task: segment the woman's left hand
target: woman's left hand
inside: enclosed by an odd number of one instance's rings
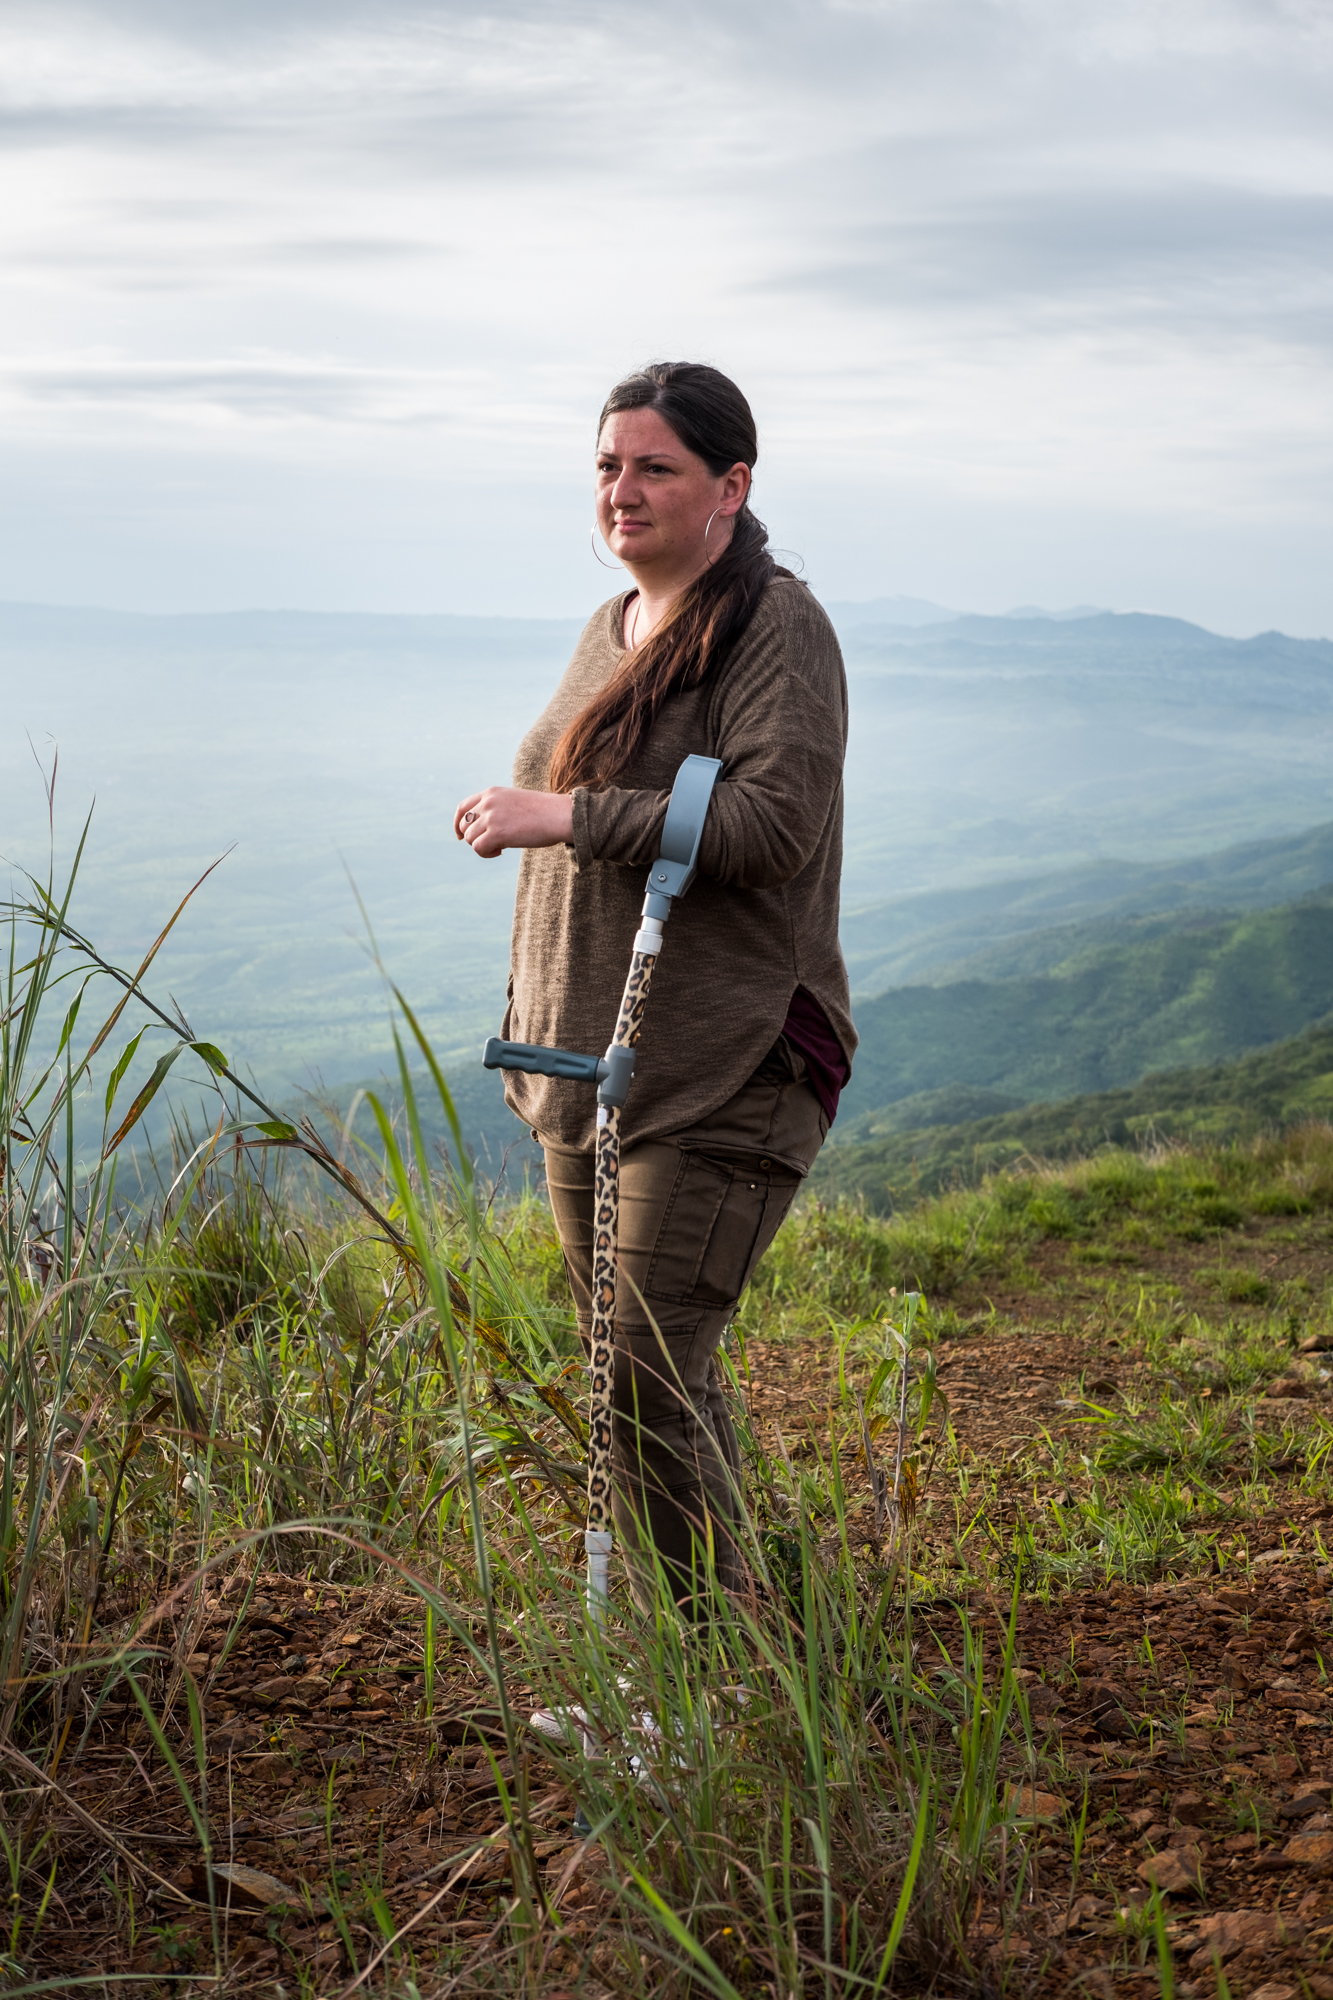
[[[494,858],[510,847],[534,848],[571,842],[573,838],[572,794],[557,794],[506,787],[490,787],[463,800],[455,810],[454,827],[457,838],[467,842],[476,854],[484,858]]]

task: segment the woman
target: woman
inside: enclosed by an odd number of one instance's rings
[[[705,826],[697,882],[675,910],[654,980],[622,1128],[618,1311],[614,1404],[617,1535],[640,1600],[647,1600],[652,1547],[682,1608],[694,1608],[709,1560],[728,1590],[740,1583],[741,1458],[714,1361],[742,1291],[826,1136],[856,1043],[837,933],[847,688],[835,632],[809,591],[769,556],[766,530],[748,505],[758,443],[750,407],[733,382],[706,365],[654,364],[620,382],[603,409],[596,454],[595,525],[633,583],[592,617],[552,700],[518,749],[512,787],[488,787],[458,805],[454,831],[484,858],[521,846],[505,1038],[599,1052],[609,1041],[675,772],[692,751],[724,760]],[[594,1095],[585,1085],[511,1072],[505,1094],[544,1148],[549,1191],[585,1343],[591,1322]]]

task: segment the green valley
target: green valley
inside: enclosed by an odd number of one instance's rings
[[[973,1184],[988,1172],[1027,1158],[1058,1160],[1085,1156],[1107,1147],[1176,1139],[1205,1144],[1253,1138],[1266,1131],[1333,1117],[1333,1022],[1326,1021],[1294,1037],[1228,1062],[1152,1073],[1127,1088],[978,1113],[987,1093],[954,1090],[920,1094],[852,1122],[819,1158],[810,1186],[823,1197],[858,1194],[875,1213],[891,1212],[957,1183]]]
[[[949,985],[895,987],[856,1007],[861,1041],[851,1084],[844,1097],[840,1137],[858,1117],[916,1093],[963,1085],[1023,1100],[1056,1100],[1131,1084],[1150,1070],[1214,1062],[1296,1033],[1328,1013],[1333,1003],[1333,889],[1323,889],[1294,903],[1211,922],[1205,915],[1178,915],[1163,933],[1161,919],[1125,919],[1108,942],[1059,937],[1047,968],[1015,977],[965,980]]]

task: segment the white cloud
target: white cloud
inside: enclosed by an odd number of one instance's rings
[[[1326,115],[1333,19],[1323,5],[1234,0],[930,0],[673,8],[668,36],[605,4],[522,6],[106,5],[84,10],[11,4],[0,37],[0,267],[5,272],[0,401],[12,440],[0,596],[105,596],[152,604],[168,569],[176,601],[243,603],[268,593],[282,552],[307,601],[413,608],[577,609],[597,581],[502,533],[475,494],[520,493],[529,520],[581,519],[591,426],[608,380],[649,353],[696,352],[736,372],[760,411],[769,448],[760,474],[794,525],[806,521],[838,594],[941,593],[940,576],[960,577],[967,601],[1115,599],[1125,577],[1157,575],[1175,537],[1180,609],[1224,625],[1333,626],[1333,587],[1311,574],[1307,551],[1326,530],[1333,385],[1328,336],[1333,274],[1333,141]],[[468,601],[447,602],[455,572],[384,559],[384,522],[404,548],[419,510],[449,520]],[[161,563],[162,493],[185,475],[255,522],[253,540],[171,506],[171,563]],[[331,545],[325,505],[301,512],[311,485],[343,480],[342,509],[366,531]],[[1019,553],[1010,588],[950,543],[953,536]],[[914,507],[938,539],[900,534]]]

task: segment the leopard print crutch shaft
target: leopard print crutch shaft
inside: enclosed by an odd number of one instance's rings
[[[611,1531],[612,1388],[616,1308],[621,1106],[598,1107],[595,1150],[594,1227],[592,1286],[593,1309],[590,1363],[590,1427],[587,1523],[589,1531]],[[611,1046],[634,1048],[638,1042],[656,955],[637,951],[633,955]]]

